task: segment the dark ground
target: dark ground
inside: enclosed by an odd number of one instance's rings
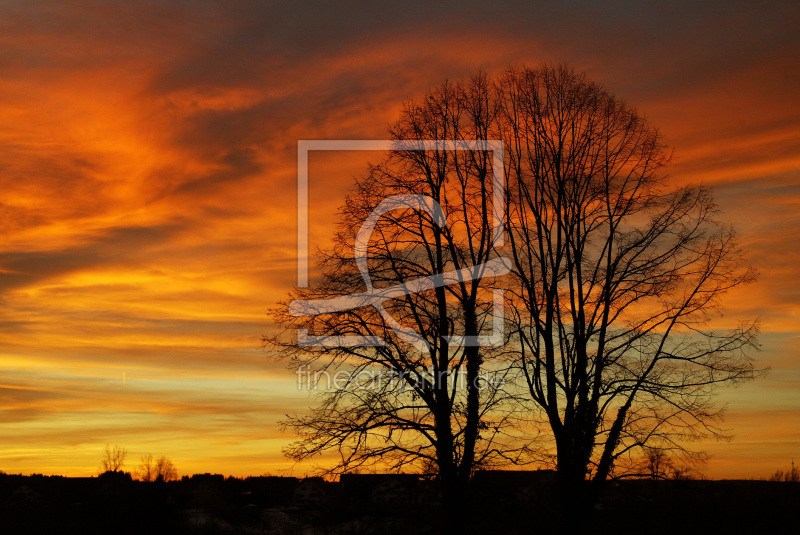
[[[316,478],[300,481],[294,478],[266,477],[239,479],[207,474],[166,483],[145,483],[131,480],[129,474],[111,473],[95,478],[67,478],[55,476],[20,476],[0,474],[0,534],[72,533],[91,534],[229,533],[274,534],[351,534],[438,533],[441,517],[435,484],[412,477],[361,475],[339,483],[329,483]],[[800,533],[800,483],[755,481],[638,481],[611,483],[601,503],[594,509],[583,532],[593,534]],[[559,523],[552,485],[503,478],[484,482],[472,490],[473,500],[466,512],[468,533],[556,533]]]

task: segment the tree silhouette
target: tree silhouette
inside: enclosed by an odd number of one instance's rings
[[[578,519],[606,479],[622,473],[626,462],[641,459],[644,446],[690,462],[703,457],[685,444],[704,435],[723,436],[713,398],[715,386],[751,379],[757,372],[747,351],[757,346],[755,323],[725,332],[708,328],[727,290],[753,281],[756,273],[745,264],[733,230],[719,223],[711,194],[705,187],[670,187],[664,177],[671,158],[658,131],[634,110],[568,67],[513,68],[494,80],[481,73],[464,82],[441,84],[419,101],[410,101],[389,131],[396,144],[381,163],[370,166],[342,207],[333,249],[322,252],[321,277],[313,284],[290,295],[306,308],[286,303],[273,314],[281,325],[317,335],[320,347],[300,346],[279,336],[270,339],[299,370],[314,361],[326,371],[349,371],[347,378],[323,393],[320,405],[309,414],[284,422],[301,436],[286,452],[298,461],[332,449],[341,455],[335,472],[375,463],[389,469],[432,467],[442,484],[445,501],[456,502],[475,468],[505,461],[517,462],[528,445],[517,436],[520,407],[552,435],[551,459],[555,459],[567,518]],[[500,350],[465,342],[491,329],[494,287],[505,288],[506,345]],[[492,176],[502,171],[508,207],[506,246],[501,246],[493,233]],[[503,140],[502,170],[485,150],[458,150],[444,142],[416,150],[415,140]],[[499,279],[503,271],[445,274],[498,261],[499,256],[509,259],[511,274]],[[499,372],[506,381],[503,388],[478,388],[476,380],[487,371]],[[358,381],[360,371],[387,371],[395,381]],[[330,305],[331,299],[351,295],[347,311]],[[427,276],[445,283],[432,287],[416,283]],[[340,344],[345,336],[359,336],[362,344]],[[510,363],[519,376],[516,383],[502,363]],[[369,220],[373,230],[364,237],[359,230]],[[464,373],[462,386],[448,378]],[[353,257],[360,251],[367,259],[360,264]]]
[[[120,471],[123,465],[127,454],[127,450],[116,445],[112,448],[108,445],[106,445],[103,458],[100,465],[100,473]]]
[[[800,468],[795,464],[793,458],[791,464],[791,469],[785,472],[779,469],[771,476],[770,475],[769,481],[797,482],[800,482]]]
[[[717,211],[710,192],[704,187],[669,187],[664,172],[672,157],[656,129],[628,106],[568,67],[511,70],[498,81],[498,105],[507,149],[506,162],[510,201],[509,234],[514,261],[513,296],[509,301],[520,370],[524,374],[533,411],[540,413],[553,435],[554,452],[568,510],[576,509],[587,476],[595,482],[594,490],[645,445],[690,461],[697,453],[686,449],[686,442],[707,435],[719,437],[721,412],[714,409],[714,387],[753,378],[755,370],[747,351],[756,347],[756,324],[750,324],[725,332],[708,328],[726,291],[755,280],[755,272],[746,266],[733,230],[716,221]]]
[[[487,140],[494,126],[494,112],[486,106],[493,88],[485,75],[464,82],[436,87],[422,100],[409,102],[389,133],[397,143],[380,164],[370,166],[342,206],[333,249],[321,252],[321,278],[308,288],[295,290],[291,298],[306,301],[306,311],[288,305],[274,311],[275,320],[291,329],[305,329],[325,342],[318,346],[300,346],[281,337],[265,340],[280,347],[301,373],[311,363],[341,379],[335,388],[323,392],[321,402],[311,413],[284,422],[301,436],[286,452],[299,461],[329,450],[339,453],[339,463],[331,470],[341,472],[375,464],[384,469],[430,471],[440,480],[445,502],[455,508],[474,468],[515,459],[519,452],[505,439],[515,412],[503,390],[498,387],[504,370],[490,364],[496,352],[478,340],[493,328],[493,279],[504,270],[494,257],[491,206],[493,153],[489,150],[455,150],[455,144],[445,142],[422,147],[416,140]],[[325,309],[324,300],[353,294],[362,298],[363,305],[340,311]],[[385,292],[384,315],[367,294]],[[378,344],[340,345],[338,341],[347,336]],[[366,236],[359,233],[366,220],[374,226]],[[364,266],[353,260],[359,250],[365,255]],[[311,309],[317,316],[297,316]],[[320,378],[317,370],[309,376]]]
[[[161,456],[156,461],[155,467],[156,481],[172,481],[177,479],[177,471],[172,461],[167,456]]]
[[[645,452],[647,463],[647,476],[654,480],[661,479],[667,479],[675,470],[671,462],[667,452],[659,448],[645,448]]]
[[[148,454],[141,456],[141,462],[136,471],[136,475],[141,481],[150,482],[156,479],[155,463],[152,454]]]
[[[171,481],[177,479],[177,471],[173,463],[168,457],[164,456],[154,459],[153,454],[149,454],[141,456],[141,462],[136,471],[139,479],[146,482],[161,481]]]

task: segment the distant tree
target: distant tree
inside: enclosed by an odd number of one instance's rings
[[[641,478],[657,480],[689,480],[698,478],[701,474],[701,470],[707,461],[708,455],[698,454],[685,458],[679,458],[680,451],[672,447],[644,446],[639,451],[639,456],[626,459],[615,468],[614,479],[636,479]]]
[[[647,475],[652,479],[668,479],[674,468],[671,462],[667,451],[659,448],[651,448],[645,448],[647,463]]]
[[[159,481],[170,481],[177,480],[177,471],[171,460],[167,456],[163,456],[154,459],[153,454],[149,454],[141,456],[141,462],[136,471],[137,477],[142,481],[148,482]]]
[[[702,478],[702,474],[695,470],[687,466],[676,466],[678,467],[673,467],[673,471],[670,477],[673,480],[692,480]]]
[[[173,481],[178,479],[177,471],[172,461],[167,457],[162,455],[162,456],[155,460],[155,481]]]
[[[800,468],[792,461],[791,470],[785,472],[779,469],[769,478],[769,481],[796,482],[800,482]]]
[[[127,450],[116,445],[112,448],[108,445],[106,445],[103,458],[100,465],[100,473],[120,471],[123,465],[127,454]]]
[[[141,481],[150,482],[156,480],[156,469],[153,455],[149,453],[146,455],[141,456],[141,462],[136,471],[136,475]]]

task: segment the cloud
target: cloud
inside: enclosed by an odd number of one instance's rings
[[[146,258],[147,252],[181,230],[180,225],[164,225],[151,227],[123,227],[103,229],[96,236],[88,237],[84,243],[66,249],[6,252],[0,256],[0,271],[3,275],[0,292],[41,283],[89,267],[95,268],[113,264],[125,264],[135,268],[138,259],[139,263]],[[42,244],[45,249],[51,244]]]

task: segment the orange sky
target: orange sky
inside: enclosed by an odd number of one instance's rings
[[[707,477],[765,477],[800,457],[800,148],[800,10],[791,2],[774,2],[767,8],[746,1],[701,7],[692,2],[658,2],[655,7],[621,1],[593,5],[518,2],[427,5],[269,7],[255,3],[185,2],[0,2],[0,439],[0,471],[94,475],[106,444],[127,447],[131,470],[141,454],[170,455],[181,474],[210,471],[241,476],[291,469],[279,450],[293,438],[275,426],[285,412],[301,412],[315,402],[307,392],[297,392],[294,374],[260,350],[259,336],[272,330],[265,311],[289,291],[296,277],[296,148],[298,139],[381,139],[405,100],[446,79],[458,79],[481,68],[493,74],[512,64],[571,63],[650,118],[677,153],[674,181],[712,184],[725,219],[736,225],[761,281],[730,297],[726,321],[761,317],[763,334],[759,364],[773,367],[767,378],[721,393],[736,440],[705,445],[713,456]],[[362,153],[322,172],[311,170],[312,239],[323,241],[345,188],[367,159]]]

